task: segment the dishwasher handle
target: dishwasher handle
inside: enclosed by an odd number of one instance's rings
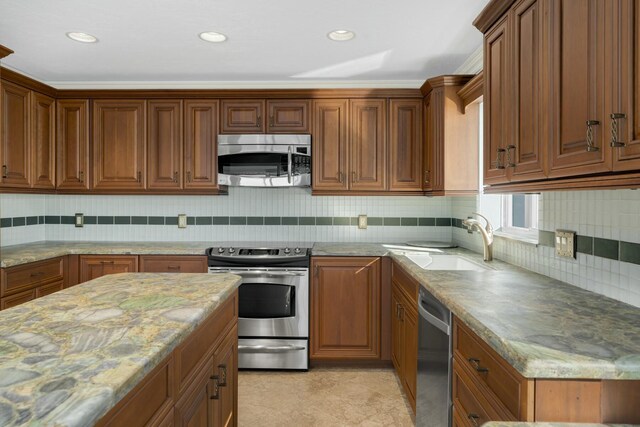
[[[422,302],[419,302],[418,309],[420,316],[424,319],[429,323],[443,332],[448,336],[450,335],[450,325],[448,324],[429,312],[423,305]]]

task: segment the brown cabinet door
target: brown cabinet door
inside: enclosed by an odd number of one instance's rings
[[[182,145],[183,134],[182,125],[183,121],[182,112],[182,101],[166,100],[153,100],[148,102],[149,113],[148,118],[148,181],[148,189],[173,190],[182,188]]]
[[[210,360],[199,372],[193,382],[193,386],[182,396],[175,406],[174,410],[175,414],[174,423],[176,427],[214,427],[214,419],[212,399],[214,386],[211,378],[213,370],[212,360]]]
[[[423,129],[425,137],[424,139],[423,154],[423,172],[422,189],[425,191],[429,191],[433,190],[433,178],[435,173],[434,156],[434,144],[432,120],[432,111],[431,94],[424,98],[423,119]]]
[[[2,102],[1,133],[0,149],[1,185],[8,187],[28,188],[31,184],[30,129],[30,91],[26,89],[3,80],[0,92],[0,102]]]
[[[522,0],[512,7],[514,56],[513,65],[513,92],[514,117],[513,140],[506,145],[506,165],[510,181],[519,181],[541,179],[546,176],[544,168],[547,138],[544,123],[545,111],[541,107],[545,101],[542,77],[546,75],[543,68],[543,22],[542,0]]]
[[[214,371],[214,387],[216,386],[215,382],[217,382],[218,391],[216,399],[212,399],[213,407],[214,426],[219,427],[228,427],[237,425],[237,397],[238,393],[237,384],[237,329],[235,326],[228,334],[226,339],[217,349],[214,354],[214,363],[213,367]]]
[[[550,165],[549,176],[555,177],[606,172],[611,169],[611,153],[606,132],[605,103],[605,62],[608,49],[605,45],[604,27],[606,2],[595,0],[559,0],[550,3],[551,9],[551,71],[550,78],[551,86],[550,124],[552,131],[549,161]],[[590,148],[587,121],[594,121],[592,125],[592,148]]]
[[[271,100],[267,102],[268,119],[267,128],[267,133],[309,133],[310,129],[309,120],[309,100]]]
[[[510,66],[509,50],[510,51],[508,18],[507,14],[485,35],[484,46],[484,134],[483,142],[484,146],[484,184],[494,184],[507,182],[506,165],[506,146],[510,145],[509,130],[509,124],[511,115]]]
[[[188,189],[217,189],[217,146],[218,124],[218,101],[206,100],[186,100],[184,105],[185,111],[185,129],[184,146],[185,180],[184,187]]]
[[[47,96],[35,92],[31,92],[31,106],[32,110],[31,119],[31,136],[32,144],[31,148],[32,158],[32,185],[34,188],[51,189],[55,188],[55,100]]]
[[[146,119],[146,102],[139,100],[94,100],[93,105],[93,182],[95,190],[122,190],[141,189],[145,188],[145,174]]]
[[[613,17],[614,51],[619,55],[613,65],[613,87],[618,89],[613,92],[613,105],[610,114],[614,114],[614,118],[610,115],[608,122],[610,139],[609,144],[613,143],[613,169],[617,171],[640,169],[640,4],[635,0],[619,0],[611,1],[609,6],[613,8]],[[611,130],[614,125],[614,119],[617,130],[617,141],[613,141]]]
[[[404,341],[403,356],[403,386],[407,393],[407,397],[415,414],[416,406],[417,362],[418,350],[418,319],[417,314],[414,309],[405,304],[403,307],[402,317]]]
[[[147,256],[140,256],[140,272],[184,273],[205,273],[208,271],[207,256],[175,256],[153,255],[149,255]]]
[[[221,103],[221,133],[245,133],[252,134],[265,132],[265,122],[264,118],[265,102],[261,100],[223,100]]]
[[[399,292],[396,283],[392,284],[391,309],[392,309],[391,318],[392,323],[391,334],[392,343],[391,348],[391,356],[392,362],[400,379],[404,378],[404,354],[404,339],[403,326],[401,318],[402,303],[401,297]]]
[[[314,118],[313,123],[312,159],[313,165],[312,174],[314,190],[327,190],[344,191],[348,190],[348,121],[348,100],[320,100],[313,103]]]
[[[89,190],[89,166],[90,162],[89,143],[89,101],[84,99],[76,100],[58,100],[56,108],[57,120],[56,126],[57,132],[57,178],[56,183],[58,189]]]
[[[422,187],[423,168],[421,160],[423,156],[422,151],[423,142],[422,135],[422,100],[406,99],[392,99],[389,104],[390,116],[389,167],[390,178],[389,191],[420,191]]]
[[[375,100],[351,100],[350,105],[350,189],[357,191],[380,191],[385,190],[386,184],[386,100],[373,99]]]
[[[340,359],[345,360],[380,359],[380,258],[364,257],[328,258],[315,258],[312,262],[313,276],[311,288],[311,306],[310,359]]]
[[[26,291],[22,292],[6,297],[0,299],[0,310],[11,308],[35,299],[36,297],[36,289]]]
[[[124,256],[126,255],[116,256],[86,255],[80,257],[79,264],[79,282],[82,283],[105,275],[112,274],[134,272],[138,271],[138,256]]]
[[[54,293],[63,289],[64,287],[64,282],[60,281],[61,282],[57,282],[46,285],[41,286],[37,288],[36,289],[36,298],[39,298]]]

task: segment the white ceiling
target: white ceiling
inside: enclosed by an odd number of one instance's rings
[[[181,0],[0,0],[0,43],[16,52],[3,60],[3,65],[58,87],[192,87],[259,84],[263,87],[289,86],[298,87],[372,85],[394,87],[416,87],[427,78],[453,72],[482,43],[482,36],[471,24],[489,0]],[[333,29],[351,29],[357,34],[352,41],[339,43],[327,39],[326,34]],[[97,44],[82,44],[68,39],[64,34],[71,31],[87,32],[99,38]],[[228,35],[227,42],[219,44],[206,43],[197,37],[202,31],[217,31]]]

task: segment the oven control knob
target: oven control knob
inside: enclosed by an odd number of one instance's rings
[[[218,248],[218,253],[222,254],[223,252],[224,254],[225,249],[221,247],[222,248]]]
[[[230,248],[229,248],[228,252],[232,254],[235,253],[235,249],[232,247]]]
[[[284,251],[285,254],[288,254],[292,251],[288,248],[285,248]]]
[[[299,248],[295,248],[295,252],[296,254],[300,254],[301,253],[301,249]]]

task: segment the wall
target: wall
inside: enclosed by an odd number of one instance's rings
[[[27,242],[45,240],[45,225],[46,205],[45,196],[39,195],[5,194],[0,194],[0,246],[5,246]]]
[[[539,213],[540,244],[537,246],[497,237],[494,246],[494,257],[525,268],[640,307],[640,190],[608,190],[604,191],[559,192],[544,193],[540,196]],[[578,232],[578,250],[577,259],[556,257],[553,245],[553,232],[557,229],[566,229]],[[481,237],[477,233],[469,234],[454,220],[453,238],[456,243],[478,252],[482,251]],[[478,197],[466,197],[452,199],[452,216],[457,219],[463,219],[478,208]]]
[[[40,233],[16,233],[13,227],[1,228],[3,246],[41,240],[111,240],[138,241],[287,241],[291,242],[316,241],[369,241],[402,242],[416,239],[451,240],[451,201],[445,198],[407,197],[311,197],[309,189],[265,189],[231,188],[229,196],[103,196],[81,195],[13,196],[0,195],[3,205],[12,205],[7,212],[13,216],[31,215],[32,209],[21,210],[16,208],[32,198],[39,203],[38,215],[45,215],[46,232],[42,224]],[[354,220],[360,214],[369,215],[369,228],[359,231]],[[80,212],[85,215],[86,227],[76,228],[73,224],[73,215]],[[190,225],[185,229],[177,228],[177,214],[188,214]]]

